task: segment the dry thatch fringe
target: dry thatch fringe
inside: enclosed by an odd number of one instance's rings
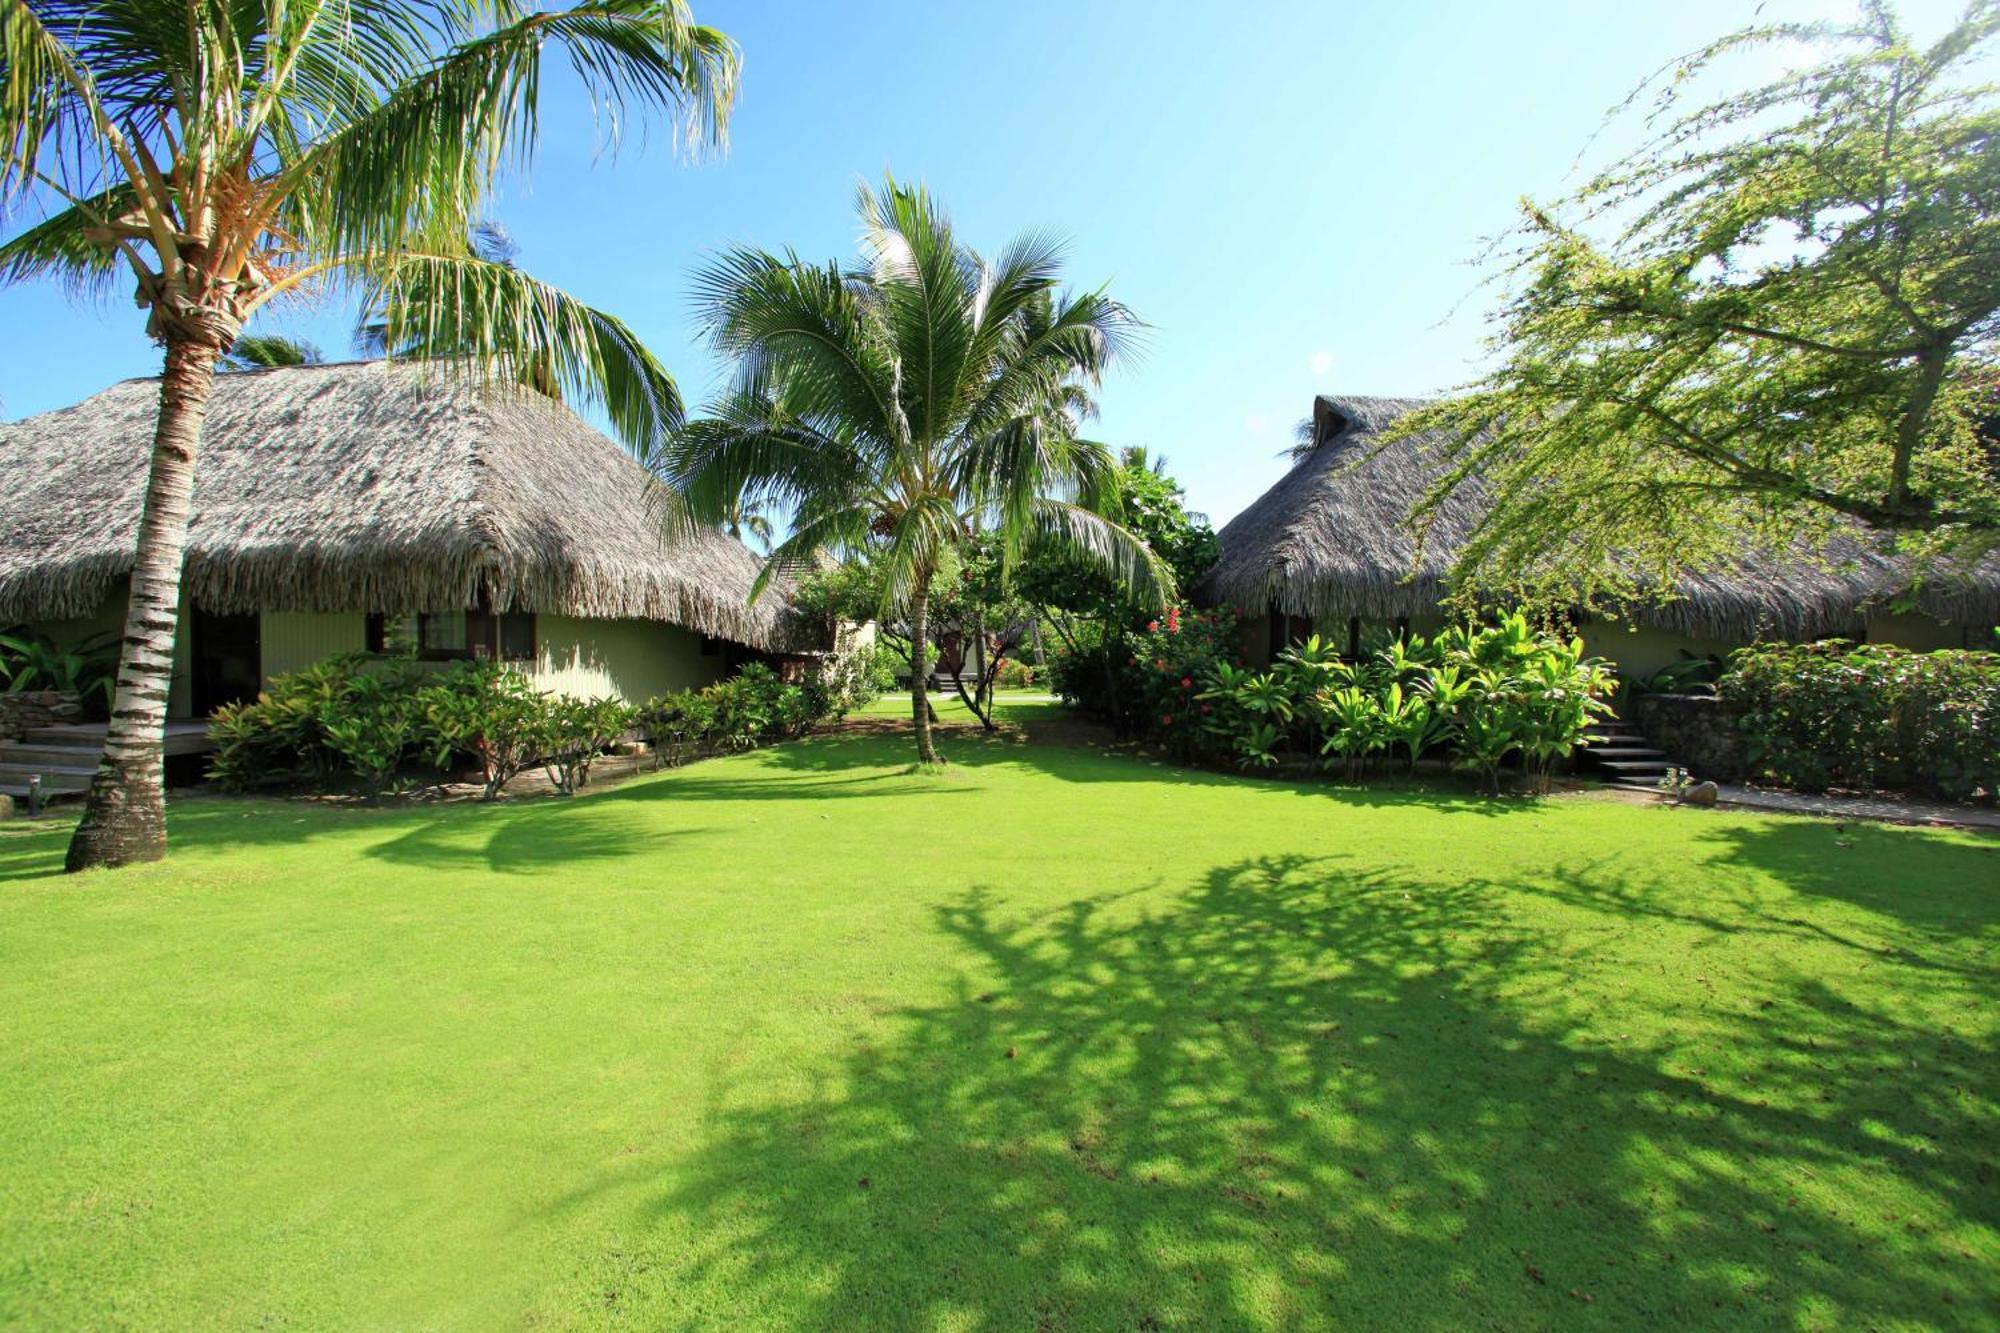
[[[1422,551],[1407,518],[1442,470],[1433,439],[1420,436],[1379,450],[1374,436],[1422,400],[1342,396],[1315,400],[1317,448],[1219,533],[1223,555],[1199,588],[1206,598],[1258,614],[1274,604],[1284,614],[1329,619],[1389,620],[1437,613],[1448,592],[1447,574],[1461,544],[1475,526],[1485,501],[1477,483],[1462,486],[1441,505]],[[1761,637],[1806,638],[1848,630],[1871,608],[1884,609],[1909,586],[1905,564],[1858,547],[1836,563],[1782,558],[1770,552],[1746,551],[1736,569],[1683,578],[1669,598],[1619,609],[1633,623],[1696,637],[1746,641]],[[1976,625],[2000,620],[2000,558],[1988,558],[1959,581],[1930,583],[1917,593],[1915,607],[1942,620]]]
[[[184,586],[192,602],[212,611],[440,611],[480,605],[582,616],[656,619],[771,651],[811,646],[821,635],[787,609],[783,588],[748,601],[761,562],[745,546],[717,531],[668,544],[646,498],[650,477],[631,457],[560,404],[519,388],[475,384],[406,367],[364,362],[255,371],[217,379],[197,473]],[[92,615],[130,568],[157,399],[156,380],[120,383],[76,405],[0,428],[0,623]]]

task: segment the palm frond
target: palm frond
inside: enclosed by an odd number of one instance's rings
[[[733,44],[719,31],[693,23],[683,0],[593,0],[564,9],[525,13],[460,43],[354,119],[303,145],[281,168],[277,184],[320,242],[342,252],[385,253],[428,237],[441,214],[461,227],[478,213],[488,183],[502,164],[524,164],[532,154],[545,55],[562,52],[600,111],[600,121],[615,135],[630,109],[664,110],[679,116],[693,143],[720,144],[735,91],[739,60]]]
[[[55,211],[38,223],[0,243],[0,285],[35,279],[50,279],[76,293],[101,293],[122,269],[117,251],[104,243],[99,228],[106,219],[119,217],[136,206],[131,188],[123,183]]]
[[[1034,515],[1037,539],[1095,565],[1142,598],[1157,606],[1165,606],[1177,593],[1173,573],[1146,543],[1119,524],[1079,506],[1058,500],[1042,499],[1036,502]]]
[[[625,323],[514,267],[463,253],[402,255],[378,274],[372,306],[382,311],[388,348],[414,347],[452,372],[525,383],[568,401],[601,407],[624,444],[642,459],[654,457],[685,419],[682,401],[673,378]]]

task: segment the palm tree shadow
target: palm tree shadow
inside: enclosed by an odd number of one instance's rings
[[[999,890],[974,888],[936,910],[937,931],[973,959],[950,1000],[896,1012],[889,1037],[857,1030],[848,1054],[788,1101],[719,1073],[706,1143],[672,1186],[648,1191],[645,1173],[588,1183],[578,1196],[630,1188],[646,1199],[636,1225],[691,1218],[708,1238],[675,1279],[731,1291],[802,1326],[1127,1327],[1293,1325],[1340,1321],[1427,1327],[1556,1323],[1589,1306],[1615,1323],[1927,1322],[1979,1307],[2000,1314],[1975,1265],[1939,1261],[1936,1239],[1883,1255],[1838,1208],[1788,1205],[1786,1181],[1874,1170],[1922,1194],[1932,1237],[1997,1224],[1990,1096],[1969,1111],[1959,1089],[1991,1089],[1991,1044],[1949,1041],[1855,1009],[1825,988],[1801,983],[1786,996],[1784,1053],[1753,1091],[1711,1077],[1667,1047],[1610,1046],[1565,1012],[1566,962],[1506,918],[1492,884],[1443,885],[1276,855],[1217,868],[1164,908],[1110,894],[1035,920],[1007,916]],[[1876,1071],[1919,1048],[1931,1064],[1924,1087],[1888,1087]],[[1927,1127],[1928,1143],[1888,1143],[1864,1127],[1885,1117]],[[1743,1019],[1742,1040],[1770,1040]]]

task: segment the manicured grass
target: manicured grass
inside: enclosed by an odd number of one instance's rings
[[[830,738],[698,766],[572,801],[373,811],[276,802],[182,801],[168,864],[79,879],[56,878],[63,827],[0,830],[0,1326],[1029,1328],[1282,1327],[1994,1326],[2000,1315],[2000,843],[1967,835],[1629,806],[1593,796],[1532,804],[1416,792],[1306,788],[1188,773],[1090,749],[952,736],[943,776],[912,775],[906,737]]]

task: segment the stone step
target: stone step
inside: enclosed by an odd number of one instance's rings
[[[1630,759],[1649,758],[1665,760],[1667,756],[1663,751],[1647,746],[1635,744],[1631,745],[1601,746],[1585,746],[1582,752],[1596,759]]]
[[[1657,760],[1612,760],[1603,762],[1601,766],[1621,776],[1628,776],[1640,773],[1665,774],[1671,766]]]

